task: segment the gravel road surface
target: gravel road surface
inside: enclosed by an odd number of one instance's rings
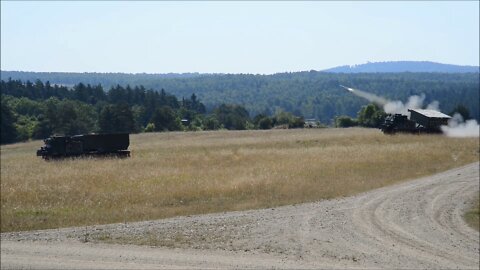
[[[116,224],[88,227],[88,242],[84,243],[86,229],[80,227],[28,232],[6,233],[1,234],[1,268],[98,269],[114,269],[237,268],[420,268],[479,269],[479,232],[467,226],[461,215],[479,193],[479,162],[435,175],[375,190],[350,197],[268,209],[211,214],[123,224]],[[98,243],[101,239],[109,241],[128,241],[147,244],[143,246]]]

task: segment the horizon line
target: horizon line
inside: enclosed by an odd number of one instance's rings
[[[200,72],[196,71],[180,72],[136,72],[114,71],[43,71],[21,70],[8,70],[0,69],[1,72],[14,72],[37,73],[69,73],[86,74],[90,73],[103,74],[116,74],[139,75],[158,75],[181,74],[215,75],[263,75],[263,76],[280,74],[291,73],[314,72],[337,73],[346,73],[344,72],[328,72],[328,71],[336,68],[345,67],[355,68],[356,67],[369,64],[386,63],[410,62],[425,63],[429,63],[462,67],[480,68],[480,65],[472,65],[450,64],[444,63],[425,60],[399,60],[397,61],[382,61],[372,62],[368,61],[364,63],[358,64],[348,65],[341,65],[320,70],[312,69],[307,70],[287,71],[282,71],[270,73],[260,73],[238,72]],[[411,71],[401,71],[397,72],[359,72],[362,73],[392,73],[413,72]],[[436,73],[442,73],[440,72],[433,72]],[[472,73],[471,71],[466,73]]]

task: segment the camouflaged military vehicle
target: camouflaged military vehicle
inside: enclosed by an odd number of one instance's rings
[[[40,148],[37,152],[37,156],[40,156],[45,159],[85,156],[107,156],[130,157],[130,151],[128,151],[129,143],[129,133],[123,133],[121,134],[90,134],[70,136],[53,136],[44,140],[45,145]]]

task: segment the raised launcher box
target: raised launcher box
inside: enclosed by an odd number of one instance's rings
[[[440,131],[440,127],[443,125],[448,125],[448,122],[451,117],[438,111],[433,110],[413,109],[407,109],[410,113],[410,119],[420,125],[425,129],[430,132],[436,132]]]
[[[37,151],[37,156],[41,156],[45,159],[84,156],[111,156],[126,157],[130,156],[130,151],[128,151],[129,143],[129,133],[121,133],[119,134],[90,134],[70,136],[53,136],[44,140],[45,145],[38,150]]]

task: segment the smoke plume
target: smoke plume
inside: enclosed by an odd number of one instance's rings
[[[383,106],[385,112],[388,113],[393,114],[397,114],[410,115],[410,114],[407,109],[421,109],[423,106],[423,104],[425,97],[423,94],[419,96],[418,95],[414,95],[409,97],[407,102],[405,103],[404,103],[400,101],[390,101]],[[427,104],[427,108],[434,109],[438,110],[438,105],[440,104],[436,101],[435,101],[428,105]]]
[[[453,117],[449,121],[448,126],[442,126],[441,128],[444,134],[450,137],[479,137],[480,127],[475,119],[464,121],[463,117],[459,113],[455,113]]]
[[[410,96],[406,104],[400,101],[391,101],[385,98],[369,93],[356,89],[340,85],[342,87],[354,94],[358,96],[366,99],[382,107],[386,113],[395,114],[400,114],[409,115],[408,109],[419,109],[423,107],[423,103],[426,95],[417,96],[419,95]],[[434,101],[427,105],[427,109],[436,110],[438,111],[439,105],[439,101]]]

